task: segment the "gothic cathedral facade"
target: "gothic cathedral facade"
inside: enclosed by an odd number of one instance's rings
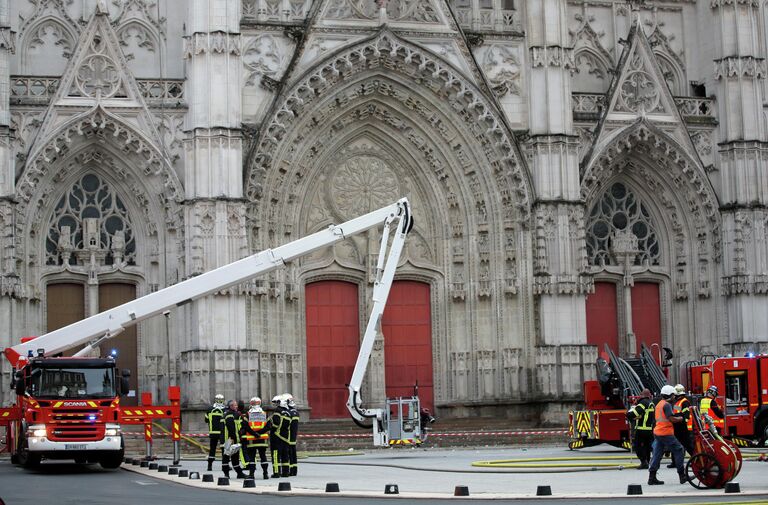
[[[374,402],[418,388],[424,402],[444,416],[523,415],[562,424],[564,411],[581,397],[581,381],[594,377],[594,363],[606,344],[619,354],[635,354],[644,343],[656,356],[672,350],[672,376],[699,355],[768,351],[768,156],[766,56],[768,1],[751,0],[0,0],[0,348],[45,332],[270,247],[274,247],[408,196],[416,217],[368,370],[365,399]],[[311,418],[343,417],[346,390],[369,307],[379,232],[371,232],[302,258],[267,276],[186,305],[138,325],[106,345],[119,349],[119,365],[133,369],[132,388],[163,400],[168,384],[180,384],[186,409],[202,409],[217,392],[236,398],[292,392]],[[1,402],[10,400],[8,364],[3,361]]]

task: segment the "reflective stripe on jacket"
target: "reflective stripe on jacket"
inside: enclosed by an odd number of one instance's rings
[[[216,407],[212,407],[205,415],[205,420],[208,425],[208,429],[209,435],[218,435],[221,433],[223,417],[223,410]]]
[[[708,397],[701,398],[700,407],[700,413],[703,420],[705,414],[708,414],[712,419],[715,426],[723,430],[724,424],[724,420],[720,418],[715,412],[712,407],[712,403],[717,401],[713,399]]]

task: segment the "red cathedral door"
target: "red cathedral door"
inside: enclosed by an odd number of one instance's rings
[[[606,343],[613,352],[619,354],[619,349],[616,284],[611,282],[595,282],[595,292],[587,296],[586,307],[587,343],[598,347],[598,354],[607,360],[604,349]]]
[[[339,281],[321,281],[306,285],[305,291],[306,307],[306,314],[308,389],[308,399],[312,418],[343,418],[349,415],[346,406],[348,391],[346,385],[350,380],[358,354],[360,334],[359,329],[358,288],[355,284]]]
[[[637,352],[640,352],[642,342],[650,349],[652,344],[656,344],[661,345],[661,324],[660,305],[659,284],[648,282],[636,282],[631,291],[632,307],[632,321],[633,331],[636,337],[637,347]],[[656,352],[651,354],[655,356]]]
[[[431,326],[430,286],[425,283],[410,281],[395,281],[391,289],[382,321],[382,330],[384,335],[386,396],[412,396],[414,384],[418,383],[421,402],[422,406],[434,411],[433,372]]]

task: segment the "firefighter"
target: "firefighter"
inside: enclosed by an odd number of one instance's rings
[[[707,425],[707,415],[712,421],[719,434],[722,431],[724,426],[724,414],[716,399],[718,395],[718,389],[715,385],[711,385],[706,391],[704,397],[700,400],[699,411],[702,419]]]
[[[674,428],[675,436],[688,454],[689,456],[693,456],[693,444],[689,430],[692,423],[690,415],[690,402],[686,395],[685,387],[681,384],[675,385],[675,399],[673,409],[675,415],[681,416],[684,420],[684,422],[674,424]],[[676,468],[673,461],[666,467],[671,468]]]
[[[269,441],[269,433],[259,433],[267,425],[267,417],[261,406],[261,399],[258,397],[252,397],[249,402],[250,406],[247,415],[247,419],[243,426],[245,433],[243,437],[245,443],[244,448],[246,459],[248,463],[249,477],[254,478],[256,463],[256,454],[258,453],[261,467],[263,471],[263,479],[269,479],[268,466],[266,454]]]
[[[284,395],[286,401],[287,409],[287,413],[290,418],[289,431],[288,454],[288,460],[289,476],[296,476],[298,468],[296,447],[300,417],[294,398],[289,392]]]
[[[655,413],[654,440],[652,448],[652,458],[649,468],[648,485],[661,485],[665,484],[656,477],[664,451],[670,451],[679,475],[680,484],[687,482],[687,477],[683,466],[684,450],[681,444],[674,435],[673,424],[684,422],[683,417],[674,414],[672,403],[675,393],[675,388],[670,385],[664,385],[661,390],[661,400],[655,405]]]
[[[238,409],[238,402],[234,400],[229,400],[224,416],[223,427],[223,442],[225,445],[228,440],[232,445],[236,444],[241,446],[241,418]],[[230,460],[236,473],[236,478],[241,479],[245,478],[241,465],[243,461],[242,453],[239,449],[229,454],[223,449],[222,452],[222,470],[225,476],[229,479],[230,469]]]
[[[212,467],[213,463],[216,458],[216,449],[221,437],[222,423],[225,408],[224,401],[224,396],[220,394],[216,394],[214,398],[214,403],[205,415],[205,421],[208,427],[209,441],[209,451],[207,461],[207,471],[212,471]]]
[[[280,396],[273,396],[272,401],[274,409],[266,426],[261,431],[269,431],[269,437],[273,471],[271,478],[290,477],[288,449],[290,430],[290,418],[287,412],[287,404],[284,398]]]
[[[641,392],[639,401],[628,410],[627,417],[633,427],[634,433],[634,447],[637,455],[641,463],[638,469],[648,469],[651,456],[651,449],[654,438],[653,432],[654,416],[654,404],[652,400],[652,394],[649,389],[645,389]]]

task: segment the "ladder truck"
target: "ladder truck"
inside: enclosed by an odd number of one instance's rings
[[[99,462],[106,468],[116,468],[122,462],[124,447],[120,424],[123,414],[120,407],[120,394],[127,392],[129,371],[125,370],[118,377],[114,357],[90,357],[102,343],[141,321],[277,269],[301,257],[355,235],[383,225],[373,293],[373,306],[351,383],[348,407],[357,421],[373,418],[374,439],[375,445],[387,445],[390,440],[411,440],[421,436],[418,413],[418,397],[394,400],[400,405],[415,406],[416,417],[406,408],[405,418],[401,415],[400,432],[383,424],[389,417],[389,403],[384,409],[364,409],[361,402],[360,387],[405,240],[414,223],[408,200],[404,198],[392,204],[338,225],[332,225],[325,229],[276,248],[265,250],[35,338],[24,338],[20,344],[5,349],[4,353],[14,369],[13,381],[17,401],[9,407],[0,409],[0,426],[6,425],[6,444],[14,462],[32,468],[44,459],[74,459],[81,462]],[[60,353],[85,345],[73,357],[62,357]]]
[[[662,367],[652,355],[649,349],[642,343],[640,355],[635,358],[618,358],[606,344],[605,349],[608,361],[599,357],[596,364],[598,380],[584,381],[585,409],[569,411],[569,446],[571,450],[605,443],[620,448],[631,449],[631,429],[626,417],[627,410],[639,396],[642,390],[648,388],[656,397],[667,382],[667,378]],[[666,359],[672,359],[669,352]]]

